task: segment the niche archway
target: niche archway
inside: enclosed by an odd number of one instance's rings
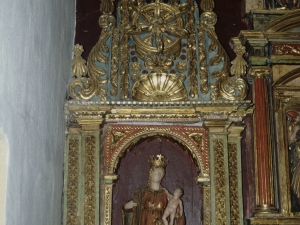
[[[188,151],[184,151],[184,147],[171,138],[160,136],[154,136],[156,137],[145,138],[135,145],[132,149],[127,151],[125,156],[121,161],[117,169],[117,173],[119,178],[113,189],[112,210],[112,224],[121,224],[121,211],[124,204],[127,201],[141,188],[147,184],[148,176],[148,172],[150,167],[148,161],[149,155],[163,154],[170,161],[166,169],[166,175],[162,181],[162,186],[168,189],[172,193],[176,187],[181,187],[184,191],[182,198],[184,205],[184,209],[187,221],[187,224],[202,224],[201,220],[202,202],[202,189],[197,182],[198,172],[193,160]]]

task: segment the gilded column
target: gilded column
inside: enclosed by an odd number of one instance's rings
[[[242,176],[241,153],[241,133],[245,127],[243,126],[232,126],[227,130],[230,132],[228,138],[228,142],[229,164],[229,175],[230,203],[230,207],[231,225],[244,225],[243,218],[243,204],[242,181]]]
[[[230,224],[230,212],[229,189],[229,182],[228,153],[228,135],[227,128],[231,122],[227,121],[222,122],[218,121],[209,121],[205,123],[209,130],[210,170],[210,174],[211,180],[210,184],[211,210],[211,224],[217,225],[221,225]]]
[[[271,148],[270,139],[269,124],[270,120],[269,109],[269,105],[267,91],[267,77],[271,75],[271,69],[266,66],[256,66],[251,68],[251,75],[253,79],[253,100],[255,105],[254,118],[254,140],[255,156],[256,192],[256,213],[264,213],[271,212],[274,207],[273,180],[272,172],[271,155]]]

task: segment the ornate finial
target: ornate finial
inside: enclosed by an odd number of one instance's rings
[[[114,0],[102,0],[100,6],[100,11],[105,14],[112,14],[112,13],[114,10]]]
[[[164,156],[160,154],[156,156],[158,157],[157,158],[156,160],[154,155],[152,155],[150,156],[148,161],[149,161],[151,169],[152,168],[156,168],[160,167],[165,168],[167,166],[168,162],[168,160],[164,160]]]
[[[206,12],[208,11],[212,11],[215,5],[214,4],[214,0],[202,0],[200,4],[201,9]]]
[[[82,58],[81,54],[82,54],[84,50],[82,45],[76,44],[73,49],[74,55],[74,57],[72,61],[72,72],[73,76],[81,77],[86,75],[87,73],[87,71],[86,60]]]

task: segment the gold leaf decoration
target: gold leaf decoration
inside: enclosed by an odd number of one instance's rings
[[[95,211],[96,197],[95,176],[96,172],[95,163],[96,141],[96,140],[95,136],[87,136],[85,140],[86,141],[85,146],[86,155],[85,158],[85,201],[84,218],[85,224],[95,224]]]
[[[243,58],[242,56],[245,52],[245,47],[240,45],[234,49],[234,51],[237,55],[237,57],[230,63],[232,64],[231,69],[231,74],[241,76],[246,74],[246,69],[247,63]]]
[[[83,56],[81,56],[84,51],[83,46],[78,44],[77,44],[73,47],[74,57],[72,61],[72,72],[73,76],[80,77],[84,76],[88,73],[87,72],[86,60],[81,57]]]
[[[215,196],[218,201],[216,203],[216,225],[222,225],[226,224],[226,208],[225,181],[225,177],[224,172],[225,168],[224,157],[224,141],[218,138],[213,140],[213,146],[215,154],[214,158],[215,172],[215,186],[216,196]]]
[[[79,155],[79,139],[75,138],[70,138],[69,143],[68,164],[68,172],[67,193],[67,225],[70,225],[77,224],[78,202],[77,200],[78,196],[78,173],[79,167],[78,163]]]
[[[101,34],[97,43],[93,48],[90,54],[89,54],[87,66],[88,70],[88,78],[83,78],[83,77],[75,79],[70,85],[70,93],[72,97],[81,100],[89,100],[93,97],[98,95],[101,100],[106,100],[106,90],[103,86],[107,83],[107,79],[101,79],[100,77],[105,75],[106,73],[104,69],[100,68],[96,65],[96,62],[101,62],[107,64],[109,60],[100,52],[108,52],[109,50],[106,44],[107,39],[111,36],[115,26],[115,18],[111,15],[105,14],[100,16],[99,20],[99,24],[102,29]]]
[[[152,73],[150,74],[142,74],[139,80],[134,83],[132,90],[132,96],[133,100],[146,101],[172,101],[187,100],[187,92],[182,81],[185,79],[185,75],[181,75],[162,73]]]
[[[200,4],[201,9],[204,11],[212,11],[214,7],[214,0],[202,0]]]

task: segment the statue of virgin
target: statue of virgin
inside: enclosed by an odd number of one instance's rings
[[[150,166],[148,184],[143,188],[138,191],[133,198],[124,205],[123,216],[123,225],[163,225],[162,217],[165,209],[168,203],[168,197],[170,194],[167,189],[163,188],[161,185],[161,181],[165,174],[165,169],[169,161],[165,161],[163,155],[158,155],[156,160],[154,156],[150,156],[149,160]],[[178,215],[174,223],[177,225],[185,225],[185,219],[184,214],[180,217]]]

